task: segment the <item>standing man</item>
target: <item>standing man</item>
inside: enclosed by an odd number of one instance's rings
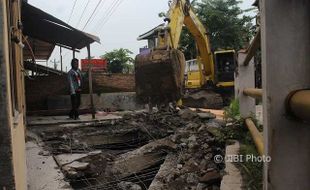
[[[69,114],[69,117],[76,120],[77,119],[79,119],[79,115],[78,111],[81,101],[81,93],[82,87],[81,89],[82,80],[82,76],[81,72],[78,67],[79,66],[79,62],[78,59],[74,58],[71,62],[71,67],[72,67],[68,73],[68,82],[69,82],[71,98],[71,102],[72,108]]]

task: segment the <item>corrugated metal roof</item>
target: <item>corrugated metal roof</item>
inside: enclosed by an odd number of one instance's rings
[[[164,24],[161,24],[156,27],[145,33],[140,35],[137,39],[138,40],[142,40],[151,39],[155,37],[157,37],[158,33],[159,30],[164,28]]]
[[[94,42],[100,43],[99,37],[86,33],[74,28],[66,23],[55,17],[31,5],[26,2],[23,2],[22,7],[22,15],[23,31],[24,35],[26,35],[36,39],[56,45],[62,46],[71,49],[81,49]]]

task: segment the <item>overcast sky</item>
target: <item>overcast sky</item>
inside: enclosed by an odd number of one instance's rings
[[[92,55],[97,57],[104,54],[105,52],[120,48],[126,48],[134,52],[133,56],[137,54],[140,48],[146,45],[146,41],[138,41],[136,40],[139,35],[162,23],[162,19],[158,17],[158,13],[168,11],[168,0],[77,0],[72,16],[69,22],[70,25],[81,30],[83,29],[86,23],[99,1],[102,1],[100,5],[92,18],[83,31],[99,36],[102,44],[93,43],[91,46]],[[44,0],[28,0],[29,3],[46,12],[66,22],[69,20],[75,0],[54,0],[50,1]],[[72,57],[72,53],[68,51],[64,50],[64,65],[68,66],[69,70],[69,63]],[[244,0],[241,5],[242,9],[250,8],[254,0]],[[59,49],[57,46],[51,57],[51,60],[55,59],[59,61]],[[78,59],[86,57],[86,51],[85,49],[76,55]],[[49,60],[49,65],[52,66],[52,64]]]

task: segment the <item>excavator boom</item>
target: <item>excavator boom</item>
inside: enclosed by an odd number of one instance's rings
[[[183,26],[185,25],[195,39],[198,49],[198,56],[201,61],[204,69],[199,69],[200,77],[200,86],[203,86],[207,80],[214,81],[215,79],[213,58],[209,41],[206,29],[196,15],[191,7],[189,0],[174,0],[172,3],[165,19],[167,25],[157,28],[157,33],[156,40],[152,41],[157,44],[147,53],[142,53],[136,56],[135,66],[136,86],[137,97],[145,103],[162,103],[176,101],[181,97],[184,84],[185,59],[183,54],[181,51],[177,50]]]

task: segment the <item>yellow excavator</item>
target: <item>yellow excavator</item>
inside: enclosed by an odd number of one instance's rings
[[[221,108],[223,105],[223,94],[231,94],[234,85],[235,55],[235,50],[225,50],[212,52],[207,32],[205,28],[191,7],[189,0],[175,0],[170,4],[170,8],[165,19],[165,23],[138,37],[138,40],[148,39],[149,43],[149,48],[136,56],[135,64],[136,91],[138,99],[145,103],[150,103],[159,104],[177,101],[182,98],[184,104],[192,107]],[[198,51],[198,55],[196,61],[197,69],[191,70],[190,67],[193,62],[186,62],[183,53],[178,48],[180,37],[182,30],[184,24],[190,32],[195,40]]]

